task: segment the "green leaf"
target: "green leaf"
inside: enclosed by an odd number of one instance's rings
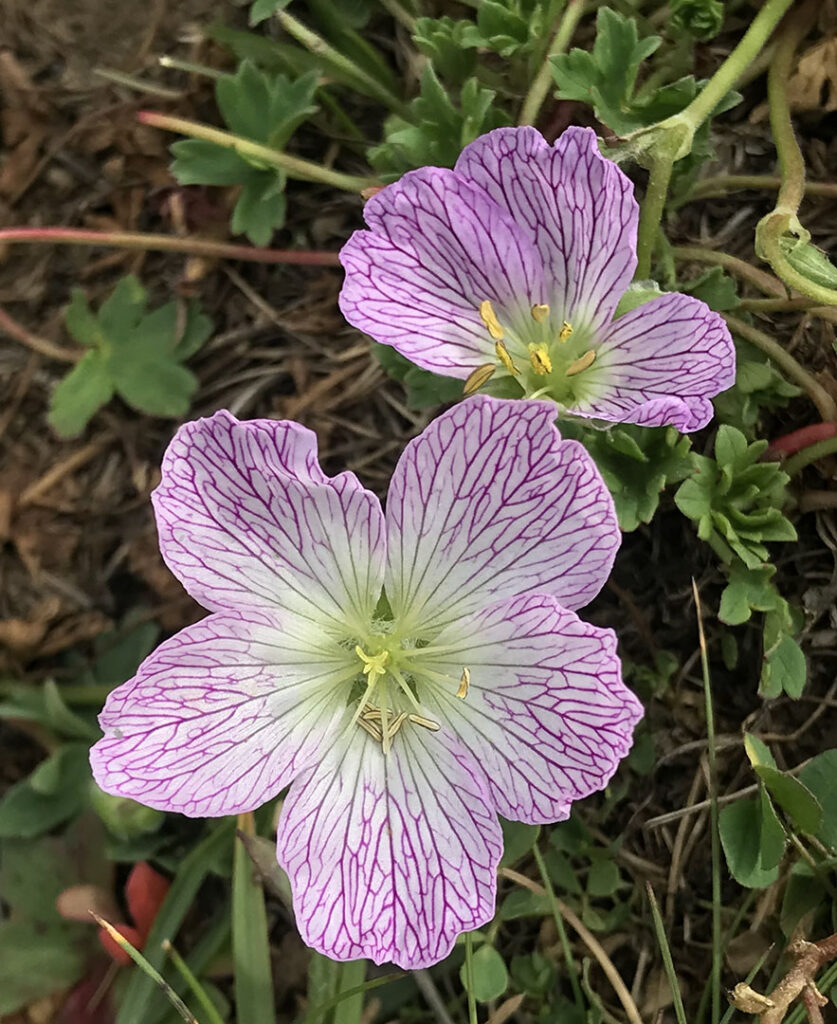
[[[534,893],[527,889],[518,888],[513,890],[506,896],[501,905],[499,914],[500,920],[511,920],[528,917],[542,917],[551,915],[551,909],[547,895],[543,893]]]
[[[540,826],[506,820],[501,818],[500,822],[503,834],[504,851],[500,863],[504,866],[512,866],[530,852],[540,832]]]
[[[414,409],[422,409],[436,406],[440,404],[458,401],[463,397],[463,382],[457,378],[442,376],[413,366],[406,374],[404,378],[404,383],[406,390],[406,401],[409,408]]]
[[[766,744],[755,735],[744,732],[744,744],[745,750],[752,767],[755,769],[761,766],[766,766],[772,769],[776,769],[777,767],[775,759]]]
[[[802,832],[815,835],[819,832],[823,818],[823,810],[816,798],[805,785],[795,778],[782,772],[776,768],[765,764],[754,764],[754,769],[773,798],[791,819],[795,827]]]
[[[725,12],[722,0],[672,0],[670,7],[671,24],[676,28],[687,32],[700,41],[707,41],[715,37],[722,30]]]
[[[242,182],[252,168],[236,151],[205,140],[189,139],[175,142],[170,148],[174,158],[170,171],[181,185],[200,184],[218,186],[233,186]]]
[[[237,234],[245,234],[253,244],[262,247],[268,245],[275,231],[284,224],[286,213],[286,198],[284,194],[285,175],[271,171],[251,171],[243,186],[233,211],[231,222],[231,230]]]
[[[740,303],[737,282],[720,267],[711,267],[695,280],[681,284],[681,290],[703,301],[712,309],[719,312],[725,312],[737,308]]]
[[[766,651],[759,691],[763,697],[776,697],[783,691],[794,699],[799,698],[803,691],[807,676],[805,656],[798,644],[791,635],[783,634],[776,644]]]
[[[536,951],[526,955],[517,955],[512,958],[510,965],[510,973],[514,986],[519,990],[531,996],[542,999],[551,991],[555,983],[556,973],[555,967],[548,958]]]
[[[764,888],[772,884],[778,877],[778,867],[775,862],[769,867],[764,866],[774,860],[780,832],[784,848],[784,833],[770,803],[761,797],[754,799],[740,799],[722,808],[719,815],[719,828],[722,845],[730,872],[739,884],[748,888]]]
[[[184,328],[179,327],[178,307],[173,301],[147,313],[147,294],[137,279],[130,275],[121,280],[96,314],[86,311],[84,330],[95,346],[58,386],[52,398],[50,420],[57,432],[68,437],[79,433],[95,410],[109,400],[114,392],[139,411],[161,416],[182,417],[188,410],[190,400],[197,387],[197,378],[180,364],[189,355],[195,352],[211,333],[211,323],[193,302],[189,304]],[[82,316],[77,305],[74,313],[76,330]],[[88,321],[91,316],[96,322],[95,330]]]
[[[291,0],[254,0],[250,8],[249,17],[249,22],[250,26],[254,26],[265,20],[274,14],[274,13],[287,7]]]
[[[771,582],[776,572],[775,566],[765,565],[753,570],[736,561],[730,568],[729,581],[722,594],[718,617],[728,625],[739,625],[749,620],[753,611],[765,612],[778,609],[787,604]]]
[[[417,49],[429,58],[436,72],[446,81],[459,84],[473,74],[477,63],[476,46],[471,43],[470,34],[474,27],[472,22],[465,20],[457,20],[447,16],[440,18],[421,17],[416,22],[413,37]]]
[[[621,879],[618,867],[613,860],[599,860],[592,863],[587,878],[587,893],[593,897],[608,897],[613,895],[621,883]]]
[[[64,319],[66,328],[72,337],[79,343],[88,347],[95,346],[99,340],[99,329],[98,320],[89,307],[83,290],[79,288],[74,288],[71,293],[71,301],[65,312]]]
[[[494,104],[495,93],[482,87],[476,78],[469,78],[463,85],[457,105],[442,85],[432,66],[428,63],[422,74],[420,94],[409,105],[409,119],[393,116],[385,124],[385,141],[368,152],[368,158],[373,167],[385,177],[393,179],[414,168],[429,165],[452,167],[464,146],[493,128],[511,124],[511,118]]]
[[[81,361],[68,373],[58,385],[51,396],[48,421],[59,437],[70,438],[80,435],[94,414],[112,398],[114,389],[108,370],[107,361],[100,351],[94,350],[85,354]]]
[[[85,943],[78,940],[83,931],[79,926],[57,921],[47,925],[27,920],[0,921],[0,1015],[11,1014],[29,1004],[73,985],[82,975],[89,954]]]
[[[759,854],[759,867],[763,870],[768,872],[777,868],[784,854],[786,840],[784,831],[764,786],[759,788],[759,807],[761,818],[761,829],[758,848]]]
[[[477,949],[472,958],[473,980],[473,995],[477,1001],[485,1003],[497,999],[504,994],[508,986],[508,974],[505,963],[499,952],[491,944],[485,943]],[[464,988],[468,992],[466,965],[460,967],[460,979]]]
[[[837,786],[834,782],[837,778],[837,749],[831,749],[814,756],[799,772],[798,779],[814,796],[822,807],[822,821],[817,834],[818,838],[833,850],[837,852]]]
[[[263,889],[253,870],[253,864],[239,835],[235,843],[232,889],[232,926],[236,1013],[237,1019],[255,1024],[275,1024],[275,1015],[268,928]]]

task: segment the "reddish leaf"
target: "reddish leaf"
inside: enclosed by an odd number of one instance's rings
[[[147,862],[141,861],[132,868],[125,886],[125,898],[130,915],[144,942],[153,924],[160,907],[170,887],[170,881],[153,869]]]

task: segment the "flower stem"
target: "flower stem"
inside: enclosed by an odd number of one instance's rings
[[[367,962],[361,959],[343,963],[339,965],[337,988],[337,995],[343,998],[335,1007],[333,1017],[333,1024],[358,1024],[362,1020],[365,993],[363,987],[366,978]]]
[[[270,249],[231,244],[195,237],[179,237],[144,232],[114,232],[58,227],[23,227],[0,229],[0,243],[25,242],[86,245],[155,251],[179,252],[185,254],[265,263],[316,266],[339,266],[338,253],[332,252]]]
[[[837,437],[831,437],[814,443],[796,453],[785,460],[782,465],[782,470],[792,477],[797,474],[807,466],[820,459],[829,455],[837,454]]]
[[[775,459],[788,458],[821,441],[837,437],[837,422],[826,422],[812,424],[783,435],[771,441],[764,454],[764,458]]]
[[[280,151],[234,134],[200,123],[151,111],[139,111],[136,118],[144,124],[214,143],[225,148],[232,149],[244,158],[279,168],[292,178],[321,183],[350,192],[359,192],[380,183],[377,179],[354,176],[331,170],[313,162],[291,156]]]
[[[787,300],[787,291],[780,281],[768,273],[752,266],[744,260],[722,252],[693,246],[674,246],[671,252],[676,259],[697,261],[719,266],[740,278],[752,284],[766,295]]]
[[[473,940],[471,932],[465,932],[465,971],[467,982],[467,998],[468,1006],[469,1024],[478,1024],[476,1001],[474,990],[473,951]]]
[[[557,25],[551,44],[537,73],[530,86],[523,103],[518,121],[518,125],[532,125],[536,121],[541,107],[548,93],[552,77],[551,56],[563,53],[567,50],[580,20],[586,12],[587,6],[585,0],[568,0],[565,7],[558,16]]]
[[[637,247],[638,263],[636,277],[639,281],[649,276],[653,249],[664,210],[673,164],[690,153],[694,135],[760,52],[775,27],[793,0],[767,0],[741,40],[713,75],[698,96],[681,112],[666,119],[647,131],[654,133],[651,155],[649,184],[641,207]]]
[[[580,985],[575,962],[565,927],[563,918],[546,865],[536,841],[532,849],[547,896],[559,936],[575,1003],[579,1010],[583,1013],[585,1009],[585,1004]]]
[[[837,404],[834,399],[813,376],[770,336],[734,316],[723,314],[726,321],[731,330],[760,349],[792,380],[804,389],[818,409],[823,419],[829,421],[837,419]]]
[[[819,11],[819,0],[809,0],[794,18],[787,18],[768,76],[768,99],[771,127],[780,167],[781,183],[774,210],[760,221],[756,230],[756,253],[767,261],[782,280],[805,295],[825,304],[837,304],[837,290],[818,283],[797,270],[788,260],[782,248],[782,240],[790,234],[808,240],[809,235],[798,221],[798,210],[805,193],[805,164],[793,130],[788,93],[788,85],[797,48],[814,23]]]
[[[782,183],[781,177],[762,175],[720,175],[705,178],[698,181],[684,202],[690,202],[700,199],[721,197],[732,191],[745,190],[774,191],[779,189]],[[805,182],[804,187],[805,195],[832,198],[837,198],[837,183],[823,182]]]

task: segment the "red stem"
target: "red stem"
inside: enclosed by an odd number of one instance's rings
[[[188,255],[195,255],[273,264],[287,264],[311,266],[340,266],[337,252],[271,249],[232,244],[194,237],[180,237],[138,232],[103,232],[94,230],[57,227],[36,228],[22,227],[0,229],[0,244],[15,242],[38,242],[62,244],[76,244],[156,251],[179,252]]]
[[[827,421],[810,425],[789,433],[771,441],[765,452],[764,459],[781,459],[794,454],[818,442],[837,436],[837,422]]]

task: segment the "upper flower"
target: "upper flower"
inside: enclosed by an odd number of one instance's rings
[[[340,254],[347,275],[339,303],[346,320],[427,370],[466,379],[466,393],[477,389],[493,374],[514,377],[526,395],[551,397],[563,411],[584,417],[652,426],[671,424],[686,432],[703,427],[713,416],[710,398],[735,383],[734,346],[724,320],[696,298],[677,293],[663,294],[613,319],[635,269],[638,210],[630,180],[599,153],[592,129],[569,128],[551,148],[533,127],[498,128],[465,147],[453,170],[427,167],[409,173],[371,198],[364,209],[369,230],[354,232]]]
[[[162,809],[198,816],[231,814],[255,808],[293,782],[278,824],[278,857],[290,876],[300,932],[312,946],[337,959],[369,958],[415,968],[447,955],[458,933],[483,925],[494,913],[495,875],[503,844],[496,814],[533,823],[566,818],[571,802],[604,786],[629,747],[641,706],[622,684],[613,633],[582,622],[573,612],[600,591],[620,541],[610,496],[584,448],[558,435],[550,402],[519,403],[478,396],[443,414],[406,448],[392,478],[385,512],[351,472],[328,478],[317,464],[315,436],[294,422],[239,422],[226,412],[181,427],[165,456],[162,483],[154,495],[163,556],[184,587],[213,614],[162,644],[141,666],[135,678],[112,692],[99,721],[106,736],[92,749],[93,772],[101,788]]]

